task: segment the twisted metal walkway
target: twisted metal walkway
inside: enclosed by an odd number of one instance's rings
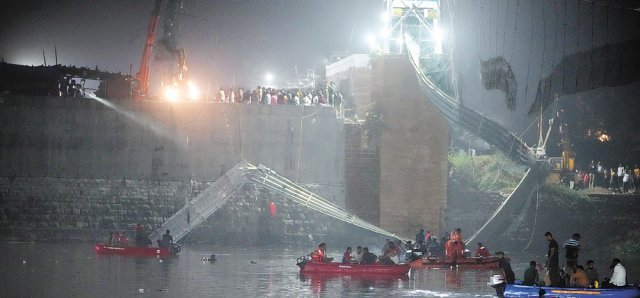
[[[513,160],[524,165],[530,166],[536,161],[530,150],[523,141],[497,122],[487,118],[483,115],[475,111],[460,105],[459,102],[436,86],[424,73],[419,66],[418,55],[411,50],[411,37],[405,33],[405,40],[407,44],[409,59],[414,69],[420,84],[426,95],[427,100],[442,114],[445,119],[451,123],[456,124],[471,132],[475,132],[480,137],[500,150]]]
[[[375,233],[387,236],[394,239],[405,239],[397,235],[371,224],[333,203],[300,186],[263,165],[256,166],[244,162],[240,162],[222,176],[168,219],[150,235],[150,239],[159,239],[166,229],[170,229],[175,243],[179,241],[201,224],[223,206],[244,184],[254,182],[283,195],[295,202],[303,206],[342,221]]]

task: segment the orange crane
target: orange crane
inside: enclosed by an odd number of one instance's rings
[[[136,76],[137,85],[134,89],[134,99],[146,99],[149,95],[149,63],[152,53],[153,47],[155,40],[155,35],[160,12],[160,8],[162,0],[155,0],[154,8],[151,14],[151,18],[147,28],[147,34],[140,64],[139,70]]]
[[[164,9],[163,26],[163,36],[158,40],[156,45],[156,29],[158,25],[161,4],[162,0],[155,0],[154,7],[148,27],[147,34],[139,71],[136,76],[137,85],[134,89],[134,98],[139,99],[149,98],[150,94],[150,61],[154,45],[158,47],[156,57],[164,67],[160,73],[162,77],[162,91],[164,99],[174,101],[186,98],[193,100],[197,100],[201,94],[194,83],[188,80],[188,69],[186,61],[186,55],[184,49],[178,46],[179,42],[179,32],[180,16],[182,8],[182,0],[166,0],[166,4]]]

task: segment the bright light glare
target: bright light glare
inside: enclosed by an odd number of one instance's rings
[[[443,41],[444,33],[439,27],[435,27],[433,31],[433,37],[436,42],[441,42]]]
[[[272,82],[274,78],[273,74],[269,73],[267,73],[265,77],[266,81],[270,83],[271,82]]]
[[[387,29],[389,28],[383,28],[380,33],[380,36],[384,39],[388,38],[390,34],[389,30]]]
[[[164,96],[166,100],[171,101],[177,101],[179,97],[179,92],[177,87],[175,86],[167,86],[164,91]]]
[[[194,101],[199,99],[200,95],[200,91],[198,87],[192,81],[188,81],[187,86],[187,90],[189,98]]]
[[[374,35],[372,34],[368,34],[366,37],[367,44],[368,44],[370,48],[375,48],[376,46],[376,39]]]
[[[389,22],[390,18],[388,14],[386,13],[382,13],[381,16],[381,20],[386,23]]]
[[[434,46],[434,52],[437,54],[442,54],[443,50],[442,49],[442,44],[444,36],[444,32],[438,27],[440,26],[434,26],[432,33],[433,34]]]

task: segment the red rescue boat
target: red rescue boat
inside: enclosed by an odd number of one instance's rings
[[[331,275],[329,274],[340,275],[374,275],[378,276],[387,275],[395,276],[402,275],[406,275],[410,269],[408,264],[385,265],[377,264],[373,265],[353,264],[334,263],[306,262],[297,264],[300,268],[300,274],[324,274]]]
[[[150,247],[142,247],[128,246],[124,247],[116,246],[110,246],[106,244],[101,243],[97,243],[94,247],[94,249],[97,254],[108,255],[140,256],[143,257],[158,257],[172,256],[177,254],[180,250],[180,246],[174,245],[168,248]]]
[[[457,266],[457,268],[468,269],[499,269],[499,257],[495,256],[491,256],[489,257],[474,257],[460,258],[456,260],[448,259],[444,257],[438,258],[424,258],[413,261],[409,264],[412,269],[429,269],[448,268],[453,266]]]

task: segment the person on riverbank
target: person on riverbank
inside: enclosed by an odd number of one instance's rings
[[[550,286],[561,286],[562,284],[561,278],[559,272],[559,264],[558,249],[559,247],[557,242],[552,236],[551,232],[546,232],[544,235],[546,240],[549,242],[548,247],[547,255],[547,259],[545,263],[545,268],[546,266],[549,274]]]
[[[539,274],[536,267],[537,265],[535,261],[531,261],[530,264],[529,268],[526,269],[524,273],[523,285],[528,286],[534,286],[539,284]]]

